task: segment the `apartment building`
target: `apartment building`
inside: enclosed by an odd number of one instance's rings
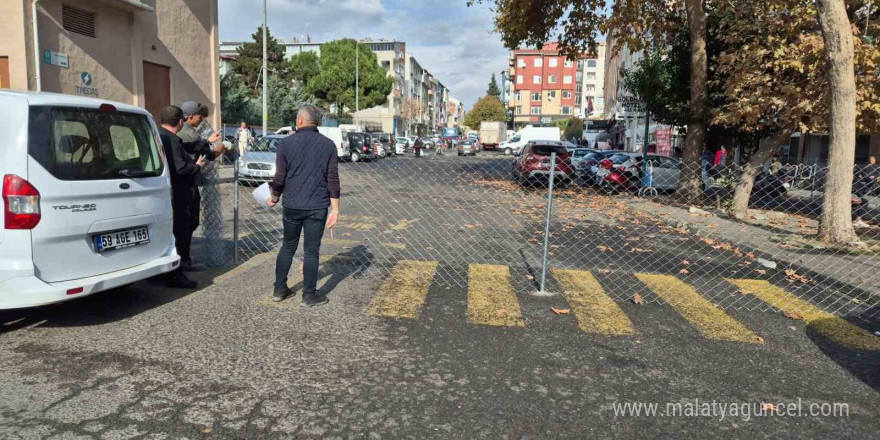
[[[575,60],[570,60],[560,54],[557,43],[550,43],[539,49],[519,49],[511,52],[509,58],[509,74],[505,76],[507,84],[506,99],[514,115],[514,124],[516,128],[528,125],[549,125],[558,120],[574,117],[584,117],[594,113],[602,95],[600,87],[605,78],[600,79],[600,72],[605,70],[596,56],[583,56]]]
[[[94,97],[137,105],[145,108],[158,118],[164,106],[194,100],[210,107],[213,126],[220,126],[219,55],[217,20],[217,1],[161,0],[3,0],[0,4],[0,14],[6,23],[0,30],[0,88],[43,91]],[[36,21],[31,13],[36,7]]]

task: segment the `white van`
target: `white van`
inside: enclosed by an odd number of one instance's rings
[[[529,142],[538,140],[545,141],[560,141],[561,133],[559,127],[540,127],[526,126],[514,134],[512,138],[500,145],[499,148],[506,155],[510,155],[519,151]]]
[[[342,129],[338,127],[326,127],[322,126],[317,128],[321,134],[333,141],[336,147],[338,159],[348,159],[350,156],[350,152],[344,141],[344,138]]]
[[[0,174],[2,178],[3,226],[0,230],[0,309],[20,308],[59,302],[114,288],[174,270],[180,263],[174,245],[169,173],[154,120],[144,109],[120,103],[60,94],[0,91],[0,132],[5,140],[0,145]]]

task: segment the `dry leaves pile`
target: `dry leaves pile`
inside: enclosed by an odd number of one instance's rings
[[[811,279],[803,275],[797,274],[794,269],[788,269],[784,271],[786,276],[790,282],[799,282],[805,284],[816,284]]]

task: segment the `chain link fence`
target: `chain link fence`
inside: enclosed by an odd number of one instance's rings
[[[344,266],[349,276],[385,278],[398,263],[409,260],[438,262],[432,282],[449,287],[467,288],[469,264],[506,266],[517,291],[563,295],[575,283],[591,283],[611,300],[681,304],[705,301],[723,309],[750,310],[776,310],[799,317],[816,317],[818,313],[873,320],[880,318],[880,216],[876,168],[858,167],[852,205],[859,244],[833,247],[817,240],[826,170],[819,166],[787,165],[767,162],[756,174],[747,210],[731,215],[743,169],[737,166],[719,167],[704,164],[690,175],[697,175],[699,203],[689,202],[680,187],[686,173],[679,159],[631,153],[568,149],[560,145],[527,145],[519,156],[479,150],[479,146],[423,149],[418,157],[408,147],[405,154],[369,161],[339,162],[342,185],[341,214],[337,227],[325,233],[321,252]],[[206,211],[194,245],[210,264],[237,264],[279,249],[283,236],[281,208],[265,208],[250,193],[274,174],[274,157],[269,156],[215,167],[216,177],[209,177],[203,190]]]

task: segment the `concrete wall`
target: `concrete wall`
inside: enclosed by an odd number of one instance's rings
[[[26,44],[25,36],[29,31],[25,30],[30,26],[29,15],[24,9],[31,6],[24,0],[2,0],[0,4],[0,17],[3,17],[3,26],[0,26],[0,56],[7,56],[9,60],[10,84],[3,87],[27,91],[29,70],[28,65],[30,58],[28,52],[29,48]]]

